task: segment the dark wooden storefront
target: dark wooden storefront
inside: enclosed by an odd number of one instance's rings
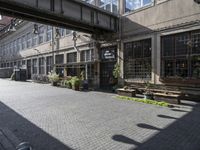
[[[101,58],[100,67],[100,88],[106,90],[112,90],[113,82],[114,78],[113,75],[113,70],[115,65],[117,61],[117,48],[116,46],[113,46],[109,47],[101,48],[100,53],[100,60]]]

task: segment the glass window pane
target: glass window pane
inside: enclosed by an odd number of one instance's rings
[[[127,12],[138,9],[142,7],[143,7],[153,4],[154,0],[126,0],[125,3],[125,12]]]
[[[164,37],[163,37],[161,41],[162,41],[162,56],[174,56],[174,36],[166,36]]]
[[[189,35],[188,33],[181,33],[183,34],[178,34],[175,38],[175,51],[176,55],[183,55],[187,54],[188,50]]]
[[[192,44],[191,42],[192,50],[192,54],[200,54],[200,31],[195,31],[197,32],[193,32],[191,36],[192,40],[191,38]]]
[[[151,39],[147,39],[145,40],[138,41],[127,43],[125,43],[124,48],[124,69],[125,79],[141,79],[150,80],[151,78]]]

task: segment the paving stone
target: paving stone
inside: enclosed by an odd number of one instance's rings
[[[65,150],[69,149],[84,150],[129,150],[131,149],[146,150],[199,150],[200,144],[200,109],[199,104],[192,102],[187,102],[187,105],[183,105],[178,108],[169,108],[152,105],[130,101],[119,100],[115,98],[115,94],[91,91],[92,92],[79,92],[63,88],[53,87],[47,84],[39,84],[27,82],[17,82],[0,79],[0,127],[6,127],[21,141],[26,141],[31,143],[36,150]]]

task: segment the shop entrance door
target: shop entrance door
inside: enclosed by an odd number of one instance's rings
[[[100,65],[100,88],[106,90],[112,90],[113,83],[112,82],[114,78],[113,77],[113,70],[116,63],[115,61],[113,62],[102,62]]]

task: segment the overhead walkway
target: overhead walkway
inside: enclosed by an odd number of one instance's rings
[[[117,32],[118,28],[118,17],[114,14],[103,10],[95,6],[85,3],[80,0],[0,0],[0,13],[8,16],[12,16],[21,18],[25,20],[33,21],[42,23],[69,28],[69,29],[81,31],[89,33]]]

